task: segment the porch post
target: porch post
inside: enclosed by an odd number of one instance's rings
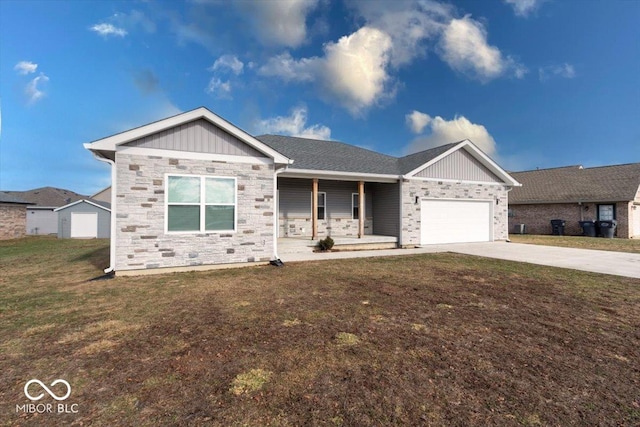
[[[318,179],[313,177],[312,186],[312,240],[317,239],[318,235]]]
[[[364,230],[365,208],[364,183],[364,181],[358,181],[358,201],[359,205],[358,214],[359,212],[358,221],[358,237],[361,238],[364,236]]]

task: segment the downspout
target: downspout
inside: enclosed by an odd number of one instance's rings
[[[513,187],[514,186],[507,186],[506,192],[507,194],[507,237],[505,241],[509,243],[510,242],[511,242],[509,238],[509,201],[508,203],[509,197],[509,192],[512,191]]]
[[[278,251],[278,240],[279,218],[279,214],[278,205],[279,203],[278,196],[277,175],[282,171],[286,170],[286,166],[279,170],[274,162],[273,188],[274,212],[273,237],[273,260],[279,260]]]
[[[399,189],[398,188],[399,194],[399,211],[398,244],[399,249],[404,247],[403,236],[403,209],[404,211],[403,204],[404,206],[403,199],[403,176],[400,176],[398,181]]]
[[[99,156],[94,152],[92,151],[93,156],[100,161],[110,164],[111,168],[111,206],[110,229],[110,262],[109,267],[104,270],[105,275],[115,271],[115,264],[114,266],[116,250],[116,209],[116,179],[117,175],[116,172],[115,161]]]

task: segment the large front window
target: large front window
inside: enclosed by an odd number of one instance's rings
[[[174,175],[168,175],[167,180],[167,232],[209,232],[236,231],[236,178]]]

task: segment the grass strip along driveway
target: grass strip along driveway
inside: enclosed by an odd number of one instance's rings
[[[513,243],[521,243],[574,248],[634,253],[640,253],[640,239],[599,238],[578,236],[563,236],[541,235],[515,235],[513,234],[508,237]]]
[[[292,263],[283,268],[265,267],[127,278],[88,282],[106,261],[109,249],[105,241],[29,239],[0,243],[0,425],[225,425],[275,426],[460,425],[639,425],[640,415],[640,280],[630,279],[452,254]],[[29,404],[22,387],[33,377],[48,385],[58,378],[68,381],[73,391],[65,404],[76,404],[74,413],[53,414],[16,411],[16,405]],[[59,403],[47,395],[38,403]],[[51,389],[63,395],[64,386]],[[42,391],[34,384],[32,395]]]

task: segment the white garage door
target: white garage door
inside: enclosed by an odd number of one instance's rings
[[[97,213],[75,213],[71,212],[71,238],[97,238],[98,222],[98,217]]]
[[[492,241],[492,225],[491,216],[492,202],[488,201],[446,200],[422,200],[421,205],[421,244],[435,244]]]

